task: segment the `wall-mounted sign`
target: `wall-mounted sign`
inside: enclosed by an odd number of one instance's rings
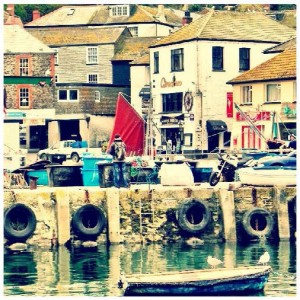
[[[190,121],[194,121],[194,114],[190,114]]]
[[[228,118],[232,118],[233,116],[233,94],[232,92],[228,92],[227,95],[227,102],[226,113]]]
[[[286,102],[287,103],[282,103],[281,108],[281,116],[284,118],[292,119],[296,118],[296,103],[292,103]]]
[[[270,120],[271,113],[267,111],[256,112],[256,111],[254,112],[244,112],[249,118],[252,122],[258,121],[261,120],[267,121]],[[245,121],[245,119],[238,111],[236,114],[236,120],[239,121]]]
[[[169,82],[163,77],[161,80],[161,88],[165,88],[169,87],[180,86],[182,85],[182,81],[178,81],[174,80]]]

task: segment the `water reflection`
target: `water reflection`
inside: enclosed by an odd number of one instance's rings
[[[152,244],[148,245],[115,245],[108,247],[104,245],[93,248],[68,249],[64,247],[60,247],[55,251],[36,249],[32,252],[24,252],[18,253],[6,252],[4,256],[4,295],[29,295],[46,296],[50,295],[63,296],[81,295],[92,296],[121,296],[121,290],[117,288],[117,284],[121,270],[126,274],[160,272],[174,270],[188,270],[209,268],[206,259],[209,254],[222,260],[224,267],[246,266],[255,265],[264,251],[268,251],[271,257],[270,264],[273,270],[264,292],[258,295],[273,296],[279,296],[296,295],[296,243],[284,242],[277,244],[264,243],[240,244],[228,242],[224,244],[207,244],[190,246],[185,243],[179,243],[167,245]]]

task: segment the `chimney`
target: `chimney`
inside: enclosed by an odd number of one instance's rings
[[[158,11],[156,16],[155,17],[161,22],[166,22],[165,14],[164,9],[164,5],[160,5],[162,4],[158,5]]]
[[[193,19],[192,18],[190,15],[190,12],[189,11],[185,11],[184,16],[182,19],[182,24],[183,26],[187,25],[191,23]]]
[[[14,12],[14,4],[7,4],[7,12],[8,12],[10,16],[14,17],[15,13]]]
[[[40,18],[40,14],[39,10],[35,9],[32,13],[32,21],[36,20],[36,19]]]

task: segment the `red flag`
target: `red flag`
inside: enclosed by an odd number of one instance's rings
[[[145,122],[142,117],[138,114],[128,101],[125,99],[121,93],[119,93],[118,96],[116,108],[115,119],[114,127],[110,138],[109,143],[108,150],[114,139],[115,134],[119,134],[126,145],[126,154],[129,156],[138,155],[142,155],[144,151],[145,127]]]

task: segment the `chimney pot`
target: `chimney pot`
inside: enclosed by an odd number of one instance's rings
[[[39,18],[40,18],[40,14],[39,9],[38,11],[37,9],[33,11],[32,14],[32,19],[33,21]]]
[[[182,19],[182,24],[183,26],[191,23],[193,19],[192,18],[190,15],[190,12],[189,11],[185,11],[184,15]]]

